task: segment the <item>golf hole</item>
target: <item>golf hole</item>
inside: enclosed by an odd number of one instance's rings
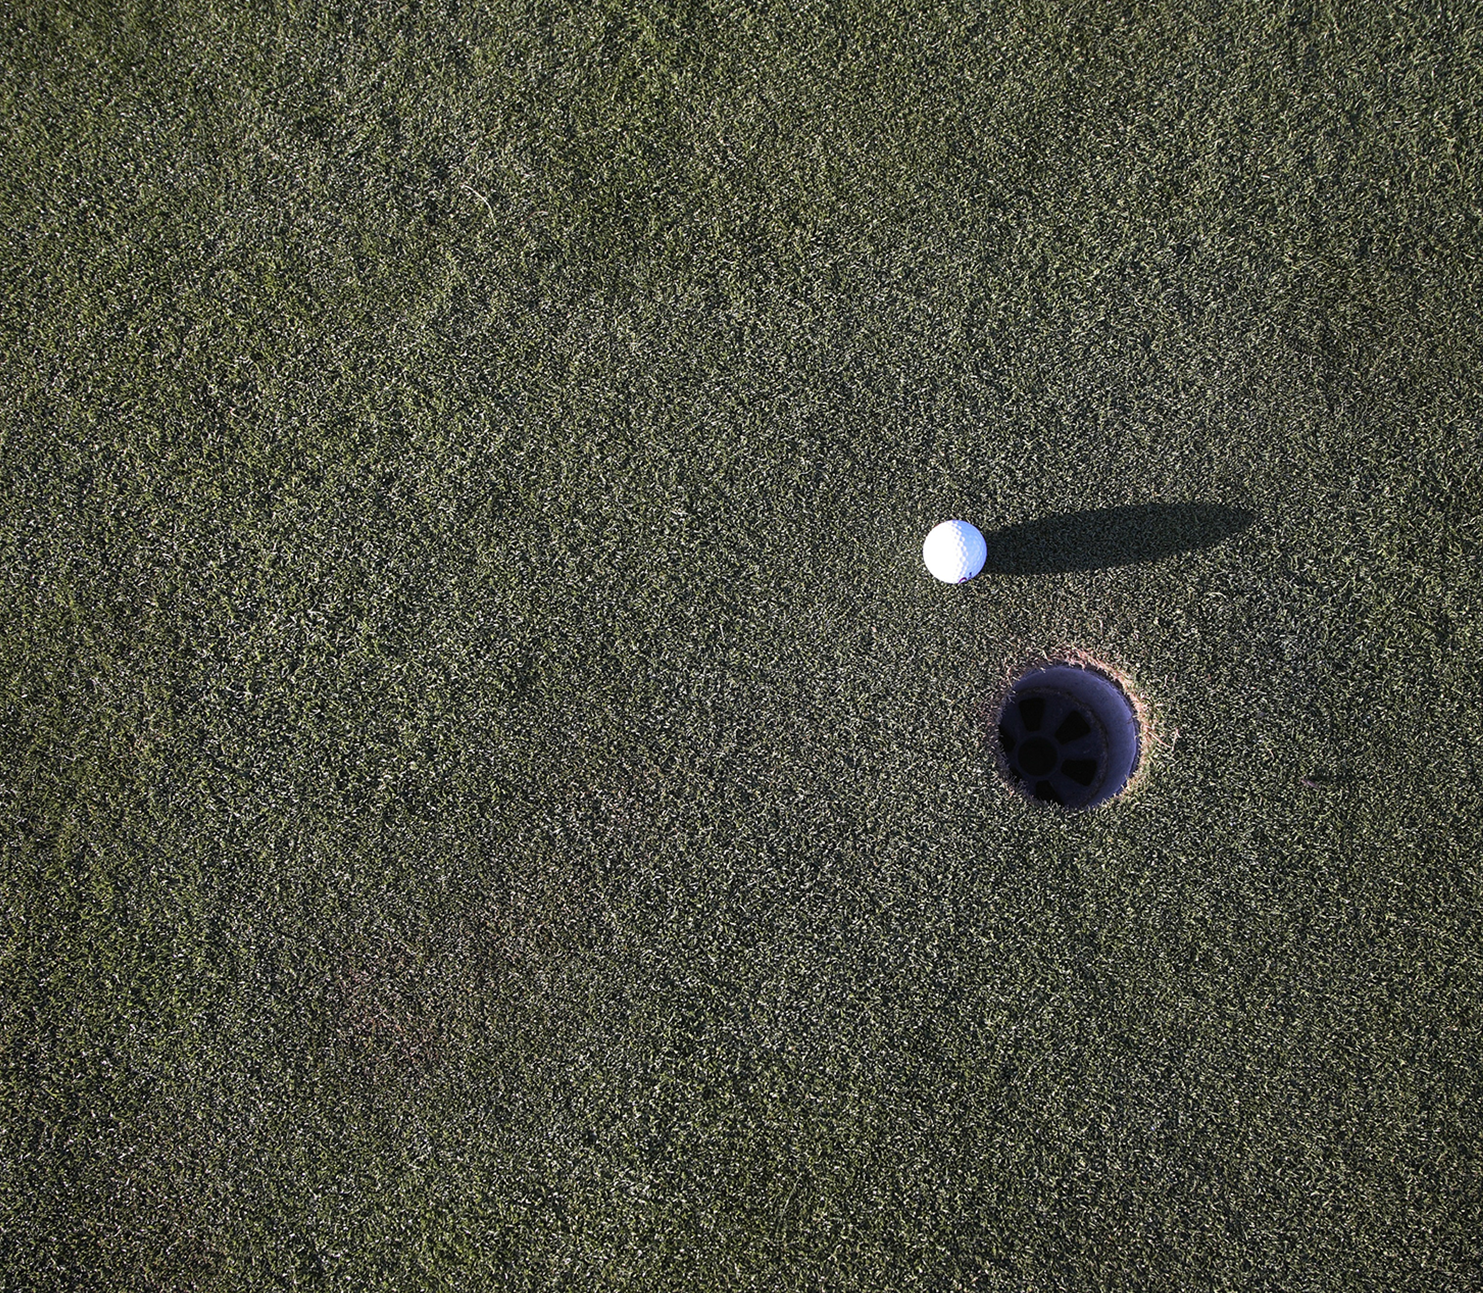
[[[1094,807],[1118,795],[1128,784],[1140,757],[1140,727],[1133,703],[1112,677],[1082,664],[1056,663],[1037,667],[1021,675],[1010,687],[995,719],[1002,765],[1013,788],[1033,800],[1074,810]]]

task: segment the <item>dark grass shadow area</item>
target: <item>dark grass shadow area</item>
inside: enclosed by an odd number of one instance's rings
[[[1157,560],[1176,554],[1214,546],[1247,528],[1255,518],[1251,511],[1219,505],[1150,503],[1062,513],[988,532],[985,571],[1004,574],[1045,574],[1092,570]]]

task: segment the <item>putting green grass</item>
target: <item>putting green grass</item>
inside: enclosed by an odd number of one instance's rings
[[[1483,643],[1483,182],[1483,16],[1477,4],[569,5],[57,4],[21,2],[0,15],[0,894],[0,1287],[19,1289],[1459,1290],[1483,1286]],[[1135,787],[1104,809],[1071,815],[1015,798],[996,776],[988,703],[1022,661],[1081,651],[1129,678],[1151,731]],[[921,567],[921,537],[948,516],[975,521],[1001,558],[967,586],[938,585]]]

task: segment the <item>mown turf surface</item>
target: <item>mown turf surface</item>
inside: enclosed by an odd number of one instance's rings
[[[0,962],[0,1280],[11,1289],[1465,1289],[1483,1286],[1480,568],[1483,424],[1483,21],[1475,4],[1196,4],[672,8],[646,4],[322,7],[13,5],[0,14],[0,534],[4,942]],[[981,707],[1016,662],[1055,647],[1087,651],[1133,678],[1158,730],[1138,789],[1105,811],[1068,818],[1014,799],[996,782]],[[954,514],[989,532],[992,569],[958,590],[924,574],[921,535]]]

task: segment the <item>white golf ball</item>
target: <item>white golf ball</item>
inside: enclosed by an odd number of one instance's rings
[[[940,581],[954,584],[968,581],[980,572],[986,560],[987,548],[983,534],[971,523],[960,520],[948,520],[934,527],[923,542],[923,560],[929,571]]]

